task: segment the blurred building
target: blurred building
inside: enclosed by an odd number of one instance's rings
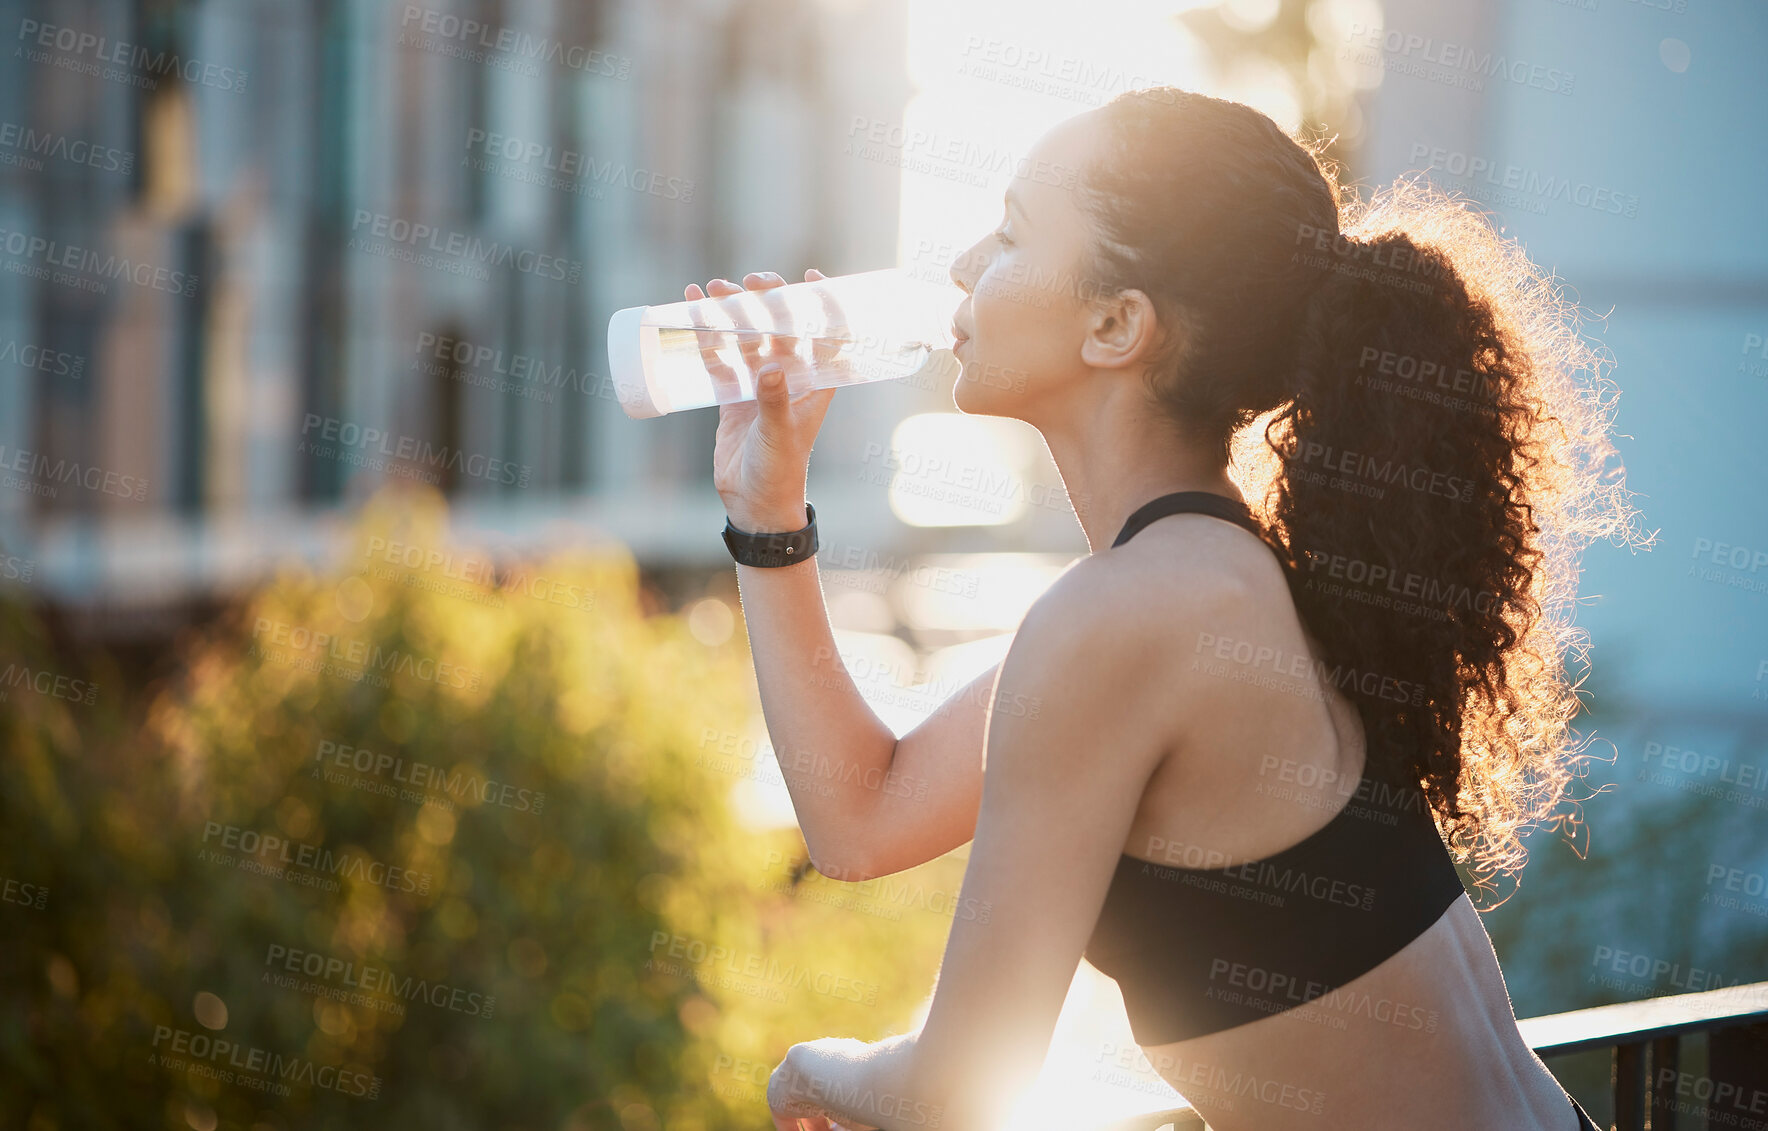
[[[400,477],[433,484],[451,496],[459,538],[516,556],[552,543],[618,539],[655,575],[703,579],[731,567],[718,536],[724,510],[709,481],[716,411],[629,421],[606,380],[604,326],[617,307],[678,299],[684,283],[755,270],[849,272],[900,263],[943,278],[955,253],[998,222],[1000,191],[1043,127],[1130,87],[1168,81],[1256,100],[1295,125],[1304,106],[1354,124],[1362,111],[1330,76],[1297,82],[1319,49],[1302,6],[1202,8],[1182,27],[1175,5],[1119,2],[1111,20],[1077,22],[1064,10],[955,8],[926,0],[757,0],[753,3],[542,0],[228,0],[0,0],[0,27],[14,50],[0,84],[0,336],[0,550],[31,565],[31,585],[89,636],[154,638],[288,561],[335,558],[351,508],[374,487]],[[947,386],[889,383],[842,391],[824,424],[811,465],[827,570],[855,575],[830,598],[840,624],[933,647],[1006,632],[1056,570],[1087,549],[1058,476],[1036,434],[1019,422],[955,416]],[[999,601],[940,600],[986,587]]]
[[[0,548],[41,596],[109,634],[160,630],[185,602],[233,593],[290,556],[318,562],[337,552],[341,521],[373,486],[404,476],[448,491],[461,535],[520,553],[552,541],[618,539],[650,569],[701,577],[728,568],[709,468],[716,411],[629,421],[606,382],[603,326],[618,306],[677,299],[684,283],[756,270],[849,272],[901,262],[935,274],[998,218],[1000,187],[1042,128],[1130,86],[1169,81],[1254,102],[1289,126],[1328,124],[1365,187],[1416,171],[1471,197],[1574,286],[1615,356],[1631,480],[1664,540],[1649,560],[1592,550],[1585,590],[1611,595],[1582,615],[1637,697],[1751,712],[1768,684],[1759,619],[1768,570],[1768,515],[1740,504],[1765,470],[1754,428],[1768,390],[1768,238],[1755,212],[1768,158],[1728,137],[1738,113],[1764,105],[1764,13],[1738,0],[1517,0],[1448,10],[1414,0],[1245,0],[1216,4],[1113,1],[1097,20],[1033,6],[905,0],[414,0],[0,0],[0,269]],[[1047,452],[1019,422],[953,415],[948,390],[887,382],[838,394],[812,459],[825,562],[897,587],[911,561],[961,571],[960,588],[1010,594],[998,602],[942,601],[939,583],[883,599],[858,583],[830,598],[847,625],[939,645],[1009,630],[1045,578],[1086,548]]]
[[[0,24],[15,50],[0,84],[0,460],[11,473],[0,495],[0,544],[25,561],[42,596],[116,632],[141,613],[235,590],[291,555],[317,561],[335,549],[339,518],[372,486],[396,476],[432,483],[452,496],[460,530],[518,552],[543,540],[618,538],[649,564],[728,568],[709,471],[715,411],[637,423],[625,418],[606,381],[603,327],[615,307],[678,298],[685,282],[758,270],[846,272],[895,262],[898,169],[839,157],[838,135],[854,117],[898,118],[909,93],[902,63],[905,14],[898,4],[469,2],[115,0],[7,3]],[[846,475],[817,486],[820,509],[860,524],[886,517],[881,489]]]

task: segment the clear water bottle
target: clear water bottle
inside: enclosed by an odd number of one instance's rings
[[[892,268],[695,300],[622,309],[612,316],[607,334],[611,380],[626,414],[634,420],[754,398],[760,369],[774,363],[784,368],[789,393],[883,380],[917,378],[930,383],[957,373],[952,318],[965,293],[953,283],[931,283],[904,269]]]

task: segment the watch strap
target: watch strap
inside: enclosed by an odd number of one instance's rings
[[[816,527],[814,506],[806,502],[807,524],[799,530],[781,533],[745,532],[735,527],[728,517],[721,536],[737,564],[766,568],[774,568],[792,565],[814,556],[819,546]]]

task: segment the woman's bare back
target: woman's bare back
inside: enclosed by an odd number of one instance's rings
[[[1563,1090],[1521,1038],[1490,939],[1465,895],[1427,931],[1369,972],[1311,1002],[1238,1027],[1142,1050],[1148,1061],[1219,1131],[1243,1128],[1511,1128],[1570,1131],[1578,1125]],[[1158,522],[1112,553],[1127,559],[1114,578],[1156,594],[1203,572],[1231,571],[1243,589],[1216,623],[1173,625],[1172,679],[1209,689],[1169,719],[1168,753],[1149,782],[1123,851],[1130,856],[1176,865],[1203,857],[1222,866],[1269,857],[1315,833],[1353,800],[1365,759],[1363,729],[1355,706],[1305,663],[1290,668],[1284,657],[1316,657],[1271,551],[1249,534],[1205,515],[1178,515]],[[1245,968],[1226,956],[1217,968],[1223,992],[1256,996],[1274,972]],[[1273,650],[1275,662],[1253,668],[1231,658],[1242,645]],[[1161,602],[1153,600],[1148,615],[1159,617]]]

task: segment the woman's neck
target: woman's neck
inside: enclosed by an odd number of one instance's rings
[[[1240,500],[1242,496],[1214,452],[1178,434],[1170,424],[1153,414],[1139,398],[1127,395],[1108,399],[1056,420],[1035,423],[1048,445],[1093,553],[1108,548],[1133,511],[1160,495],[1180,491],[1207,491]]]

